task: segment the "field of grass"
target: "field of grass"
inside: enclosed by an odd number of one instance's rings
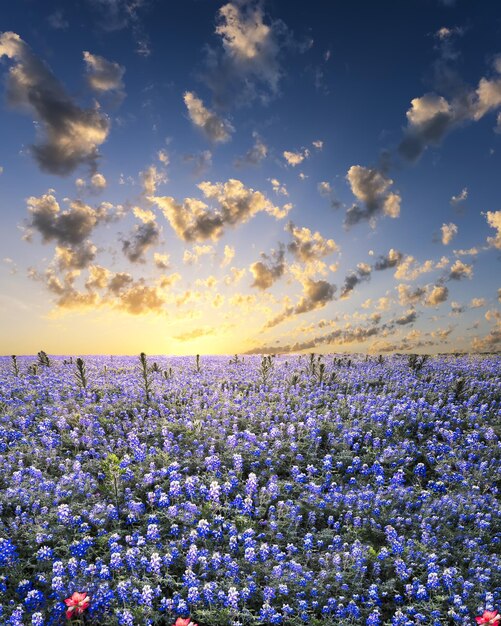
[[[501,389],[499,356],[385,357],[342,356],[236,357],[116,357],[56,358],[40,353],[38,357],[0,358],[0,623],[12,626],[65,624],[65,600],[75,592],[87,593],[90,605],[68,622],[97,625],[171,624],[180,616],[189,616],[201,626],[283,624],[392,626],[474,624],[476,615],[501,607]]]

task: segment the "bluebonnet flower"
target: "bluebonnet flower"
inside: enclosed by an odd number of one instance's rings
[[[36,612],[32,614],[31,622],[31,626],[45,626],[45,621],[42,613],[40,612]]]
[[[11,565],[18,560],[18,553],[16,548],[13,544],[9,539],[0,538],[0,567]]]

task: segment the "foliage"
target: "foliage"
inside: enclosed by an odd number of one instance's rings
[[[43,351],[39,351],[37,355],[38,359],[38,365],[46,367],[50,367],[51,363],[49,358],[47,354]]]
[[[149,369],[146,355],[143,351],[140,355],[140,370],[142,378],[143,383],[143,387],[147,403],[151,402],[150,401],[152,390],[152,379],[150,369]]]
[[[78,357],[76,360],[75,377],[78,385],[83,389],[87,388],[88,382],[86,372],[86,368],[85,363],[82,358]]]

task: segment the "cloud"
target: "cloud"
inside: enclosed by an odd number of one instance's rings
[[[403,139],[399,146],[399,151],[402,157],[411,162],[416,161],[429,146],[438,146],[448,133],[465,122],[478,121],[488,113],[497,109],[501,106],[501,56],[494,58],[493,64],[494,74],[492,78],[482,77],[479,81],[476,89],[470,89],[462,85],[455,88],[456,93],[450,101],[435,92],[428,93],[421,97],[411,100],[411,108],[406,112],[407,124]]]
[[[139,56],[148,57],[151,52],[149,39],[144,30],[140,17],[140,11],[145,9],[152,4],[151,0],[88,0],[90,4],[98,10],[101,14],[98,25],[103,31],[110,32],[130,28],[136,45],[135,51]]]
[[[236,284],[242,279],[246,272],[246,268],[242,268],[240,269],[235,267],[231,267],[229,275],[225,276],[223,280],[224,284],[228,286]]]
[[[332,193],[332,189],[330,183],[326,181],[322,181],[317,184],[317,189],[320,195],[324,197],[328,196]]]
[[[468,197],[468,190],[465,186],[462,190],[458,195],[453,195],[450,200],[450,204],[455,208],[456,208],[461,204],[465,202]]]
[[[482,338],[478,337],[473,340],[472,346],[474,350],[481,351],[497,351],[499,346],[501,343],[501,314],[499,310],[488,310],[485,314],[485,319],[490,322],[494,322],[494,326],[487,335]]]
[[[480,352],[486,352],[497,351],[501,342],[501,328],[497,327],[490,331],[487,335],[481,338],[474,338],[472,345],[473,350]]]
[[[104,175],[100,173],[93,174],[88,182],[82,178],[77,178],[75,182],[76,186],[79,191],[89,191],[94,194],[98,194],[104,190],[107,186],[107,181]]]
[[[307,278],[303,285],[303,294],[296,306],[288,306],[284,308],[282,312],[277,315],[266,323],[265,328],[267,329],[271,328],[296,315],[312,311],[323,307],[334,299],[336,286],[324,280],[317,281]]]
[[[427,294],[424,304],[427,306],[432,307],[437,306],[442,303],[446,301],[448,297],[448,287],[441,285],[435,285]]]
[[[453,301],[452,303],[451,301],[451,313],[454,315],[458,315],[463,314],[466,308],[465,306],[457,302]]]
[[[152,196],[156,193],[157,185],[167,182],[167,176],[164,170],[158,170],[155,165],[151,165],[145,170],[139,173],[140,177],[144,195],[148,196]]]
[[[497,231],[494,237],[488,237],[487,242],[489,246],[501,249],[501,210],[499,211],[487,211],[485,214],[489,226],[493,228]]]
[[[452,37],[453,35],[458,34],[462,34],[462,29],[458,27],[450,28],[446,27],[442,27],[435,33],[435,37],[442,41],[446,40]]]
[[[409,161],[416,161],[428,145],[438,145],[455,121],[455,115],[450,105],[445,98],[433,93],[429,93],[419,98],[414,98],[411,102],[411,107],[406,114],[408,122],[408,126],[403,139],[399,146],[399,153]]]
[[[216,32],[221,38],[222,51],[209,48],[203,79],[212,91],[214,101],[217,107],[226,107],[233,104],[240,105],[249,104],[258,97],[265,102],[277,94],[282,71],[279,59],[282,39],[288,35],[285,25],[280,21],[266,21],[260,2],[235,0],[222,6],[218,12]]]
[[[178,341],[184,342],[206,336],[213,335],[215,334],[216,330],[215,328],[205,327],[201,327],[182,333],[173,337]]]
[[[55,262],[62,271],[75,269],[80,270],[89,266],[95,259],[97,252],[97,248],[93,243],[87,240],[76,246],[56,246],[55,253]]]
[[[464,263],[459,259],[457,259],[450,269],[448,277],[451,280],[460,280],[463,278],[472,278],[473,274],[473,266]]]
[[[57,307],[61,309],[84,309],[90,307],[95,307],[99,301],[99,295],[93,292],[80,292],[75,288],[74,283],[79,274],[79,270],[71,270],[65,273],[62,279],[57,276],[51,268],[47,269],[43,278],[36,275],[32,276],[38,280],[43,280],[48,290],[57,297],[56,302]]]
[[[395,322],[398,325],[405,325],[413,323],[416,319],[417,315],[415,310],[410,310],[406,312],[406,314],[396,319]]]
[[[469,307],[473,309],[485,307],[486,305],[486,299],[484,298],[474,298],[469,302]]]
[[[273,250],[271,255],[261,254],[263,261],[259,261],[252,264],[249,269],[253,277],[253,281],[250,287],[257,287],[258,289],[265,290],[272,286],[283,274],[285,270],[285,250],[282,244],[278,250]]]
[[[29,215],[28,225],[28,239],[34,229],[41,235],[44,243],[55,241],[62,246],[73,246],[81,244],[88,238],[97,224],[110,220],[109,207],[105,202],[95,209],[79,200],[69,201],[69,209],[62,211],[53,193],[53,189],[39,197],[32,196],[28,198],[27,203]]]
[[[194,125],[201,130],[210,141],[216,143],[223,143],[229,141],[234,130],[229,121],[221,118],[215,113],[209,110],[204,106],[203,101],[196,96],[193,92],[185,92],[183,98],[188,111],[189,118]]]
[[[170,258],[170,254],[163,254],[156,252],[155,252],[153,256],[154,260],[154,263],[157,268],[164,270],[169,268],[170,266],[169,262]]]
[[[297,260],[305,263],[309,263],[329,255],[339,250],[339,248],[333,239],[325,239],[318,231],[314,232],[305,227],[296,227],[293,222],[289,222],[284,229],[292,235],[293,240],[287,247],[289,252],[292,253]]]
[[[305,159],[309,158],[310,154],[308,149],[303,148],[302,150],[297,152],[287,151],[283,151],[283,156],[288,164],[294,167],[302,163]]]
[[[407,255],[400,263],[394,274],[394,277],[399,280],[412,281],[416,280],[421,274],[428,273],[438,268],[442,269],[447,261],[449,260],[444,257],[436,264],[431,260],[426,260],[420,266],[412,255]]]
[[[318,150],[322,150],[323,148],[324,142],[321,140],[316,140],[312,142],[312,145]]]
[[[162,149],[160,149],[157,153],[158,160],[165,166],[169,165],[170,161],[169,155],[168,154],[166,150]]]
[[[382,271],[386,269],[395,267],[399,264],[403,256],[402,253],[392,248],[391,248],[386,256],[380,255],[378,259],[374,265],[374,270],[378,271]]]
[[[65,19],[63,14],[61,10],[56,10],[46,18],[50,27],[56,30],[66,30],[69,25],[68,21]]]
[[[108,284],[110,277],[112,273],[106,268],[102,266],[96,265],[91,265],[88,269],[88,278],[85,283],[85,287],[89,290],[100,289],[104,289]]]
[[[356,286],[360,283],[365,280],[369,280],[371,273],[371,266],[367,264],[363,263],[359,263],[356,270],[352,270],[346,275],[340,294],[340,299],[346,299]]]
[[[379,272],[394,267],[399,264],[402,257],[402,253],[391,248],[387,255],[380,255],[377,261],[372,266],[367,263],[358,263],[356,270],[351,270],[345,277],[343,285],[341,288],[340,299],[347,299],[355,287],[361,282],[370,280],[373,269]]]
[[[321,308],[334,299],[334,295],[336,290],[336,286],[324,280],[320,280],[316,281],[308,279],[304,285],[304,293],[294,310],[295,314],[305,313],[316,309]]]
[[[379,298],[378,299],[376,307],[379,311],[385,311],[390,309],[390,305],[392,304],[392,301],[390,297],[386,296],[383,296]]]
[[[441,228],[441,240],[443,245],[448,245],[454,238],[458,232],[458,226],[453,223],[446,224],[444,223]]]
[[[185,250],[183,256],[183,263],[189,265],[193,265],[198,262],[200,257],[206,255],[211,254],[214,250],[212,245],[195,245],[192,250]]]
[[[148,209],[144,209],[136,206],[132,209],[134,216],[138,219],[143,223],[154,222],[156,218],[156,216],[154,212]]]
[[[355,165],[350,167],[346,177],[350,185],[352,193],[362,205],[358,204],[352,205],[347,211],[344,224],[347,228],[365,220],[373,220],[381,214],[394,218],[399,217],[401,197],[398,193],[389,191],[394,182],[377,169]]]
[[[333,344],[340,345],[354,343],[361,343],[380,334],[384,336],[390,331],[384,326],[379,326],[372,324],[368,327],[360,326],[344,329],[337,329],[325,335],[319,336],[306,341],[283,345],[273,346],[259,346],[248,351],[244,354],[275,354],[300,352],[306,350],[311,350],[321,345],[326,345]]]
[[[285,184],[280,183],[277,178],[271,178],[273,179],[268,179],[272,186],[273,191],[278,195],[282,195],[287,196],[289,195],[286,187]]]
[[[426,294],[425,288],[421,287],[412,288],[408,285],[404,284],[399,284],[397,287],[399,302],[402,306],[414,305],[420,302]]]
[[[124,90],[123,78],[125,71],[124,67],[115,62],[109,61],[102,56],[94,55],[87,51],[83,51],[83,57],[86,64],[87,76],[87,81],[91,89],[98,94],[110,92],[115,92],[122,97],[124,96],[123,88]]]
[[[133,315],[142,315],[148,313],[164,313],[165,299],[162,292],[158,287],[145,284],[141,281],[138,281],[128,289],[122,292],[118,300],[115,304],[116,308],[123,310]]]
[[[118,272],[113,275],[110,279],[105,286],[106,286],[111,294],[115,295],[119,295],[126,287],[134,282],[132,277],[129,273],[125,272]]]
[[[193,174],[196,176],[200,176],[204,174],[209,170],[212,165],[212,153],[208,150],[207,150],[194,154],[188,154],[184,155],[183,160],[186,163],[193,163]]]
[[[133,263],[145,263],[145,253],[154,245],[159,242],[160,232],[160,228],[152,219],[141,224],[136,224],[127,239],[123,239],[122,244],[122,250],[127,259]]]
[[[152,196],[148,198],[159,207],[180,239],[189,242],[202,242],[208,240],[217,241],[224,233],[226,228],[245,223],[260,212],[265,212],[281,220],[288,212],[287,206],[280,208],[276,206],[261,193],[245,186],[240,180],[230,179],[224,183],[218,183],[202,182],[197,185],[207,200],[218,203],[219,208],[213,209],[201,200],[194,198],[186,198],[182,204],[171,197],[158,197]]]
[[[268,153],[268,149],[267,147],[257,133],[253,133],[254,140],[254,144],[252,148],[242,157],[237,158],[235,161],[235,167],[242,167],[246,165],[257,165],[263,161],[267,157]]]
[[[233,246],[225,245],[223,255],[223,259],[220,265],[222,268],[227,266],[232,261],[235,256],[236,251],[234,247]]]
[[[476,256],[480,252],[479,248],[475,247],[473,247],[469,249],[458,249],[453,250],[454,254],[457,256]]]
[[[140,315],[152,313],[165,315],[166,291],[181,278],[179,274],[164,276],[154,284],[150,285],[142,278],[135,280],[129,273],[123,272],[114,273],[105,267],[98,265],[90,265],[84,291],[79,291],[75,286],[75,280],[80,274],[80,270],[72,269],[65,271],[62,277],[57,276],[52,268],[48,268],[42,277],[34,271],[31,278],[43,281],[50,292],[57,296],[56,303],[58,309],[82,309],[90,307],[108,307],[134,315]]]
[[[59,175],[67,175],[84,163],[94,169],[99,155],[98,148],[107,139],[110,126],[109,119],[97,109],[81,109],[69,96],[47,66],[34,55],[29,47],[15,32],[5,32],[0,37],[0,58],[6,56],[14,62],[7,79],[7,101],[14,108],[26,109],[32,113],[38,123],[39,134],[38,141],[31,147],[31,151],[40,168],[44,171]]]

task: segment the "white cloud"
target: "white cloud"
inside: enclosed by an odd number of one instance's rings
[[[152,196],[156,193],[157,185],[167,182],[167,176],[165,170],[158,170],[155,165],[150,165],[147,169],[139,173],[143,189],[143,193],[147,196]]]
[[[446,301],[448,297],[448,287],[441,285],[435,285],[428,293],[424,303],[427,306],[434,307]]]
[[[285,185],[281,183],[278,179],[274,178],[270,179],[268,179],[272,186],[274,192],[278,195],[278,194],[282,195],[287,196],[289,195]]]
[[[416,280],[421,275],[432,271],[438,266],[431,260],[426,260],[420,265],[412,255],[407,255],[401,262],[394,274],[394,277],[399,280],[412,281]]]
[[[87,80],[90,87],[97,93],[103,93],[111,91],[123,92],[124,85],[122,80],[125,72],[125,68],[117,63],[109,61],[102,56],[94,55],[84,50],[83,57],[87,67]]]
[[[151,196],[147,198],[158,206],[178,236],[185,241],[196,241],[200,242],[211,239],[215,241],[221,237],[227,227],[245,223],[260,212],[265,212],[279,220],[284,217],[293,205],[285,205],[281,208],[273,204],[262,192],[246,187],[240,180],[230,179],[224,183],[201,182],[197,185],[207,200],[218,204],[219,208],[210,207],[203,201],[196,198],[187,198],[181,203],[170,197],[159,197]]]
[[[164,254],[156,252],[155,252],[153,256],[155,266],[160,269],[168,269],[169,267],[170,254]]]
[[[223,255],[223,259],[221,263],[221,267],[226,267],[232,261],[235,256],[236,251],[234,247],[233,246],[225,245]]]
[[[472,278],[473,274],[473,266],[464,263],[459,259],[457,259],[450,269],[449,275],[449,279],[456,280],[460,280],[463,278]]]
[[[288,164],[294,167],[302,163],[306,159],[310,156],[309,150],[305,148],[301,150],[296,152],[288,151],[283,151],[283,156]]]
[[[488,224],[497,231],[494,237],[488,237],[487,241],[488,245],[496,248],[501,250],[501,210],[499,211],[489,211],[485,213]]]
[[[221,37],[222,52],[208,48],[207,67],[203,78],[212,91],[215,103],[220,106],[227,106],[232,103],[247,104],[258,97],[265,102],[278,93],[278,87],[282,72],[279,58],[282,40],[287,34],[287,30],[282,21],[265,20],[261,2],[250,0],[236,0],[223,5],[218,12],[218,22],[215,33]]]
[[[373,221],[380,213],[396,219],[400,213],[401,198],[399,194],[390,190],[394,182],[377,169],[355,165],[350,167],[346,177],[350,185],[353,194],[362,205],[356,204],[349,208],[346,214],[345,225],[349,227],[363,220]]]
[[[257,165],[263,161],[267,157],[268,153],[268,148],[258,134],[254,132],[253,134],[254,140],[254,145],[248,150],[244,156],[236,159],[235,164],[238,168],[245,165]]]
[[[473,298],[470,302],[469,306],[471,307],[469,308],[481,308],[486,306],[486,299],[484,298]]]
[[[167,151],[163,149],[162,149],[158,151],[157,156],[159,161],[165,166],[169,165],[170,160]]]
[[[464,202],[468,197],[468,190],[465,186],[462,190],[458,195],[454,195],[451,197],[450,204],[455,207]]]
[[[288,244],[288,250],[300,261],[304,263],[309,263],[318,260],[339,250],[338,246],[333,239],[325,239],[318,231],[313,232],[308,228],[295,226],[291,221],[286,225],[286,230],[292,235],[293,241]]]
[[[192,92],[185,92],[183,97],[191,122],[198,128],[200,128],[207,138],[211,141],[217,143],[223,143],[229,141],[232,133],[234,129],[228,120],[223,119],[217,116],[217,114],[211,111],[204,106],[203,101]]]
[[[447,245],[451,243],[451,242],[458,233],[458,226],[453,223],[446,224],[444,223],[441,228],[441,240],[443,245]]]
[[[402,156],[411,161],[416,161],[428,146],[437,146],[449,131],[468,121],[478,121],[488,113],[497,109],[501,106],[501,56],[494,58],[493,67],[495,74],[492,78],[483,77],[479,80],[477,88],[467,92],[463,89],[459,95],[449,101],[437,93],[428,93],[411,101],[411,107],[406,114],[408,122],[399,150]]]
[[[35,56],[29,47],[16,33],[6,32],[0,35],[0,58],[5,56],[14,62],[7,79],[7,100],[11,106],[32,112],[38,124],[39,137],[37,142],[31,147],[31,151],[40,168],[53,174],[64,175],[69,174],[81,164],[88,164],[95,169],[99,146],[107,139],[110,126],[109,119],[96,107],[92,109],[81,109],[67,93],[48,67]]]
[[[317,189],[320,195],[323,196],[327,196],[331,194],[332,193],[332,189],[330,183],[326,181],[322,181],[317,184]]]
[[[202,256],[207,255],[213,253],[214,249],[212,245],[196,245],[190,250],[185,250],[183,254],[183,261],[185,264],[192,265],[196,264]]]

